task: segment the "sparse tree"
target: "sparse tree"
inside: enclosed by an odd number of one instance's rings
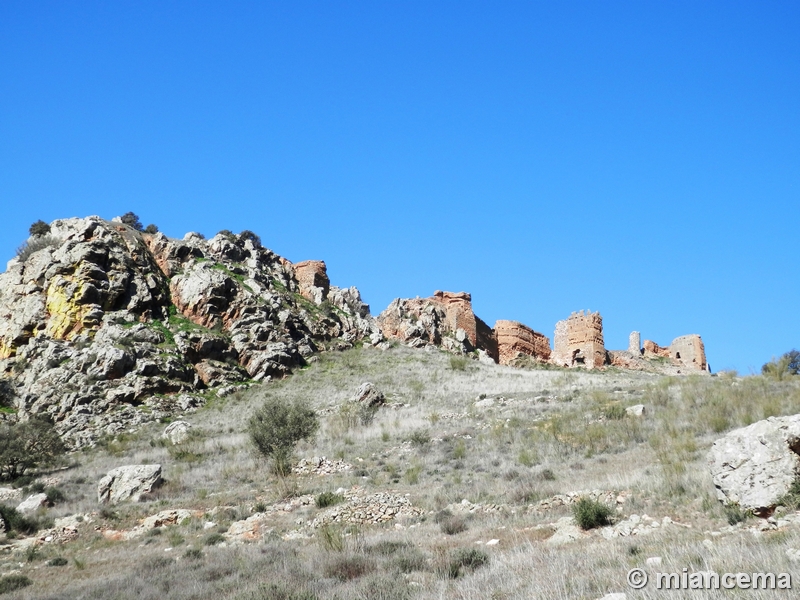
[[[770,362],[764,364],[761,369],[762,375],[769,377],[778,381],[782,381],[794,375],[797,375],[800,370],[800,352],[794,349],[777,358],[773,358]]]
[[[64,445],[50,422],[40,418],[33,418],[25,422],[14,424],[0,424],[0,479],[7,480],[16,478],[35,467],[52,465],[65,451]]]
[[[135,213],[131,212],[126,212],[121,218],[122,223],[129,226],[138,231],[142,231],[143,229],[142,225],[139,218]]]
[[[239,235],[239,241],[243,243],[247,240],[251,240],[256,247],[261,247],[261,240],[259,236],[253,232],[249,230],[243,230]]]
[[[42,220],[38,220],[32,224],[29,229],[29,234],[32,236],[42,236],[46,235],[50,233],[51,229],[50,225]]]
[[[304,401],[284,402],[274,398],[268,398],[260,408],[251,417],[248,426],[248,432],[252,443],[262,456],[273,459],[273,471],[281,477],[290,474],[292,456],[295,446],[298,441],[312,437],[316,432],[319,425],[316,414]]]
[[[155,224],[149,224],[144,230],[144,232],[150,234],[154,234],[158,233],[159,229],[158,228]]]

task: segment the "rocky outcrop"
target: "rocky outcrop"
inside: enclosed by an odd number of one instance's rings
[[[413,347],[423,347],[429,345],[440,346],[447,350],[462,353],[472,352],[477,349],[484,350],[496,361],[497,357],[497,345],[493,330],[475,315],[472,309],[470,294],[464,292],[460,293],[436,291],[432,297],[423,299],[396,299],[378,316],[377,321],[383,335],[388,339],[395,339]]]
[[[327,273],[326,264],[322,261],[309,260],[293,264],[295,277],[298,282],[301,295],[317,304],[321,304],[327,298],[330,287],[330,283]]]
[[[101,479],[98,485],[98,502],[114,504],[128,500],[138,502],[142,495],[152,492],[162,481],[161,473],[162,473],[161,465],[130,465],[116,468],[108,472],[106,476]]]
[[[800,415],[773,417],[730,432],[713,444],[708,457],[709,469],[720,500],[724,502],[737,504],[762,516],[770,516],[779,498],[787,493],[800,472]]]
[[[498,363],[508,365],[521,356],[531,357],[541,362],[546,362],[550,359],[551,351],[549,338],[516,321],[498,320],[494,328],[498,349]]]
[[[362,383],[350,401],[372,408],[380,406],[386,403],[385,395],[375,386],[371,382]]]
[[[185,421],[174,421],[167,426],[163,432],[162,437],[169,440],[172,445],[180,445],[189,439],[192,425]]]
[[[607,359],[603,338],[602,319],[599,313],[594,313],[581,311],[572,314],[568,319],[560,321],[556,324],[552,362],[560,366],[594,368],[606,365]]]
[[[16,507],[17,512],[24,514],[29,514],[35,512],[48,504],[48,499],[46,494],[42,493],[38,493],[29,496]]]
[[[92,445],[99,436],[114,434],[146,422],[193,409],[202,404],[206,389],[228,389],[233,385],[285,376],[318,350],[347,349],[357,342],[380,343],[382,335],[357,289],[330,287],[323,262],[308,261],[294,265],[260,245],[254,236],[235,236],[225,231],[208,240],[193,232],[179,240],[140,232],[122,223],[89,217],[54,221],[49,238],[28,240],[31,251],[9,262],[7,271],[0,276],[0,375],[20,418],[45,412],[70,448]]]

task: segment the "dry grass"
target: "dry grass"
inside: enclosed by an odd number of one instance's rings
[[[487,366],[471,360],[454,368],[448,354],[396,348],[384,352],[368,348],[322,355],[319,361],[288,379],[210,402],[205,409],[186,416],[194,432],[189,444],[176,448],[160,441],[163,424],[149,426],[72,456],[73,467],[57,473],[66,500],[48,511],[50,517],[79,513],[96,513],[78,541],[61,546],[44,545],[30,563],[20,551],[0,556],[0,574],[20,569],[34,584],[3,596],[10,598],[343,598],[598,598],[611,591],[627,591],[629,598],[661,598],[657,591],[635,592],[625,589],[624,574],[649,556],[663,556],[664,567],[777,572],[789,570],[785,549],[800,546],[798,530],[762,536],[735,534],[715,538],[710,548],[703,540],[728,525],[705,468],[705,455],[712,441],[728,430],[773,415],[800,413],[800,386],[797,382],[727,376],[670,378],[624,371],[591,372]],[[309,538],[284,542],[280,536],[323,511],[314,504],[274,518],[273,532],[264,543],[232,547],[204,542],[256,509],[301,493],[318,495],[358,485],[366,492],[387,491],[404,494],[428,513],[399,532],[391,525],[321,531]],[[297,444],[296,455],[344,459],[354,468],[334,475],[276,478],[250,448],[245,429],[250,414],[267,396],[286,401],[305,399],[319,412],[321,427],[316,439]],[[556,494],[594,490],[629,490],[621,517],[632,513],[671,517],[694,526],[690,529],[671,528],[644,537],[607,541],[596,535],[558,548],[545,543],[554,530],[538,526],[572,514],[568,506],[537,514],[528,506]],[[102,511],[95,498],[95,484],[111,467],[137,463],[162,463],[167,484],[147,501]],[[93,527],[130,528],[141,518],[167,508],[188,508],[207,512],[204,517],[131,542],[109,542]],[[386,394],[389,404],[365,421],[353,415],[348,400],[362,382],[371,381]],[[489,563],[448,576],[454,557],[471,549],[485,550]],[[462,498],[474,503],[503,505],[499,512],[454,513]],[[644,418],[624,416],[626,406],[645,404]],[[65,558],[68,565],[47,567],[52,558]],[[211,531],[203,528],[206,519],[217,523]],[[499,539],[492,548],[475,543]],[[750,590],[747,597],[772,597]],[[680,591],[661,593],[680,599]]]

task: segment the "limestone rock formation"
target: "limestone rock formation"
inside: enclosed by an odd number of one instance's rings
[[[319,350],[348,348],[361,339],[368,343],[381,339],[380,331],[356,288],[338,288],[329,284],[322,261],[293,264],[260,245],[255,239],[223,232],[208,240],[193,232],[181,240],[143,233],[124,224],[94,217],[54,220],[47,239],[30,239],[31,251],[11,260],[0,278],[0,375],[20,418],[45,412],[70,448],[92,445],[98,437],[124,431],[143,423],[196,408],[204,401],[201,392],[285,376]]]
[[[327,298],[330,287],[330,283],[327,273],[326,264],[322,261],[317,261],[310,260],[293,264],[296,279],[298,281],[300,292],[303,296],[319,305]]]
[[[42,507],[47,505],[48,501],[47,495],[43,493],[38,493],[29,496],[16,507],[17,511],[22,514],[28,514],[33,513]]]
[[[166,427],[162,435],[162,437],[170,441],[172,445],[179,445],[188,440],[190,436],[191,426],[188,422],[179,420],[171,423]]]
[[[782,417],[773,417],[733,431],[714,442],[708,456],[710,472],[720,500],[729,503],[735,503],[746,509],[750,509],[762,516],[769,516],[774,508],[778,499],[786,493],[800,473],[800,414]]]
[[[386,402],[385,395],[375,386],[371,382],[366,382],[361,384],[352,399],[352,401],[371,408],[383,405]]]
[[[560,366],[594,368],[601,367],[606,364],[607,358],[603,339],[602,318],[599,313],[595,313],[580,311],[571,315],[568,319],[560,321],[556,324],[552,362]]]
[[[492,329],[476,316],[472,309],[470,294],[465,292],[450,292],[436,291],[432,297],[423,299],[396,299],[376,319],[385,338],[398,340],[412,347],[423,347],[429,345],[440,346],[449,351],[465,353],[478,349],[485,350],[496,362],[497,358],[497,344]]]
[[[106,476],[101,479],[98,485],[98,502],[114,504],[128,500],[137,502],[143,494],[149,493],[161,484],[161,476],[162,470],[161,465],[129,465],[116,468],[108,472]]]
[[[550,340],[542,334],[535,331],[523,324],[515,321],[503,320],[497,320],[494,330],[498,348],[498,363],[508,365],[521,356],[528,356],[542,362],[549,361],[551,354]]]

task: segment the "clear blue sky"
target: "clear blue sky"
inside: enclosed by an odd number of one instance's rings
[[[109,218],[131,210],[172,237],[196,229],[209,237],[221,229],[253,229],[268,247],[292,260],[325,259],[334,285],[357,285],[376,315],[395,297],[427,296],[437,289],[472,292],[476,312],[491,325],[499,318],[519,320],[552,337],[555,322],[582,308],[602,312],[608,348],[625,348],[631,329],[664,345],[681,334],[701,333],[712,369],[736,368],[744,374],[800,343],[797,265],[800,179],[800,5],[795,2],[169,2],[34,2],[5,0],[0,9],[0,256],[10,260],[32,221],[96,214]]]

